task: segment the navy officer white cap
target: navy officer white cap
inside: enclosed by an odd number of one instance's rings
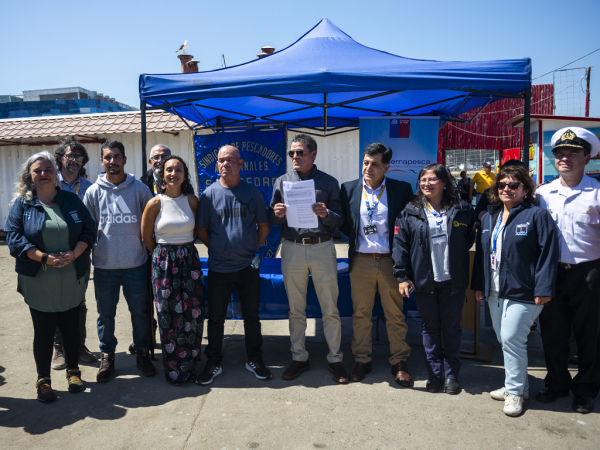
[[[573,148],[579,148],[585,150],[589,150],[592,158],[596,156],[600,151],[600,141],[596,135],[588,130],[580,127],[566,127],[556,131],[551,140],[552,150],[553,151],[558,148],[566,147]]]

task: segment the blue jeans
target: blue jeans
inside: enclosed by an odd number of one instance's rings
[[[116,351],[117,341],[114,333],[115,329],[115,319],[120,289],[122,285],[124,296],[127,302],[131,317],[133,332],[133,339],[135,350],[150,348],[150,338],[149,321],[147,313],[146,263],[138,267],[127,269],[115,269],[111,270],[94,268],[94,287],[98,313],[97,330],[100,343],[99,348],[103,353],[112,353]]]
[[[532,325],[543,309],[542,305],[529,304],[498,298],[498,292],[490,291],[488,302],[494,330],[498,339],[502,346],[505,369],[505,389],[507,393],[515,395],[523,395],[523,391],[529,391],[529,384],[527,370],[528,365],[527,344],[527,339]]]

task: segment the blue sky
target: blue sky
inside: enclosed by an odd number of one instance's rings
[[[222,53],[229,66],[255,59],[262,46],[270,45],[278,50],[288,46],[325,17],[362,44],[406,57],[439,60],[478,60],[532,57],[534,78],[559,67],[600,47],[600,0],[444,1],[339,0],[269,1],[131,1],[28,1],[0,0],[2,39],[0,47],[0,94],[21,94],[23,90],[79,86],[111,96],[124,103],[139,107],[138,78],[140,73],[177,73],[181,68],[175,52],[186,38],[189,42],[188,52],[200,61],[199,68],[204,71],[220,67]],[[568,67],[592,66],[591,116],[600,117],[600,51]],[[533,84],[552,83],[552,74],[537,80]]]

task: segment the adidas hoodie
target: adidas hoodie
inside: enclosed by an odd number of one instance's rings
[[[106,180],[106,174],[101,174],[97,180],[87,191],[84,198],[84,202],[97,226],[97,238],[92,250],[92,262],[94,267],[102,269],[125,269],[138,267],[147,261],[147,250],[141,239],[141,224],[142,214],[147,203],[153,197],[147,186],[128,173],[126,180],[119,185],[115,185]]]

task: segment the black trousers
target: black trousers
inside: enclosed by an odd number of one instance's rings
[[[38,378],[49,378],[50,374],[53,348],[53,337],[58,326],[61,332],[66,365],[67,370],[78,370],[78,361],[80,345],[80,333],[78,323],[80,312],[79,305],[64,312],[43,312],[30,308],[34,331],[33,352],[37,370]]]
[[[263,341],[261,331],[261,325],[259,317],[260,295],[260,282],[259,271],[249,266],[241,270],[229,273],[222,273],[209,270],[208,275],[209,316],[207,328],[208,345],[205,350],[205,354],[208,360],[214,364],[220,366],[223,358],[222,345],[224,334],[224,325],[231,296],[234,288],[236,288],[240,299],[242,315],[244,322],[246,352],[248,360],[262,360],[262,347]]]
[[[573,394],[595,398],[600,390],[600,259],[594,261],[573,265],[571,269],[558,268],[555,298],[546,304],[540,316],[541,332],[547,370],[545,385],[563,392],[572,390]],[[578,352],[578,373],[573,379],[568,370],[570,347],[569,341],[572,329],[574,331]]]
[[[85,345],[86,335],[86,325],[87,311],[85,295],[79,307],[79,319],[80,341],[80,348]],[[59,328],[57,327],[55,332],[54,339],[54,348],[58,351],[63,352],[62,337],[61,333]]]

